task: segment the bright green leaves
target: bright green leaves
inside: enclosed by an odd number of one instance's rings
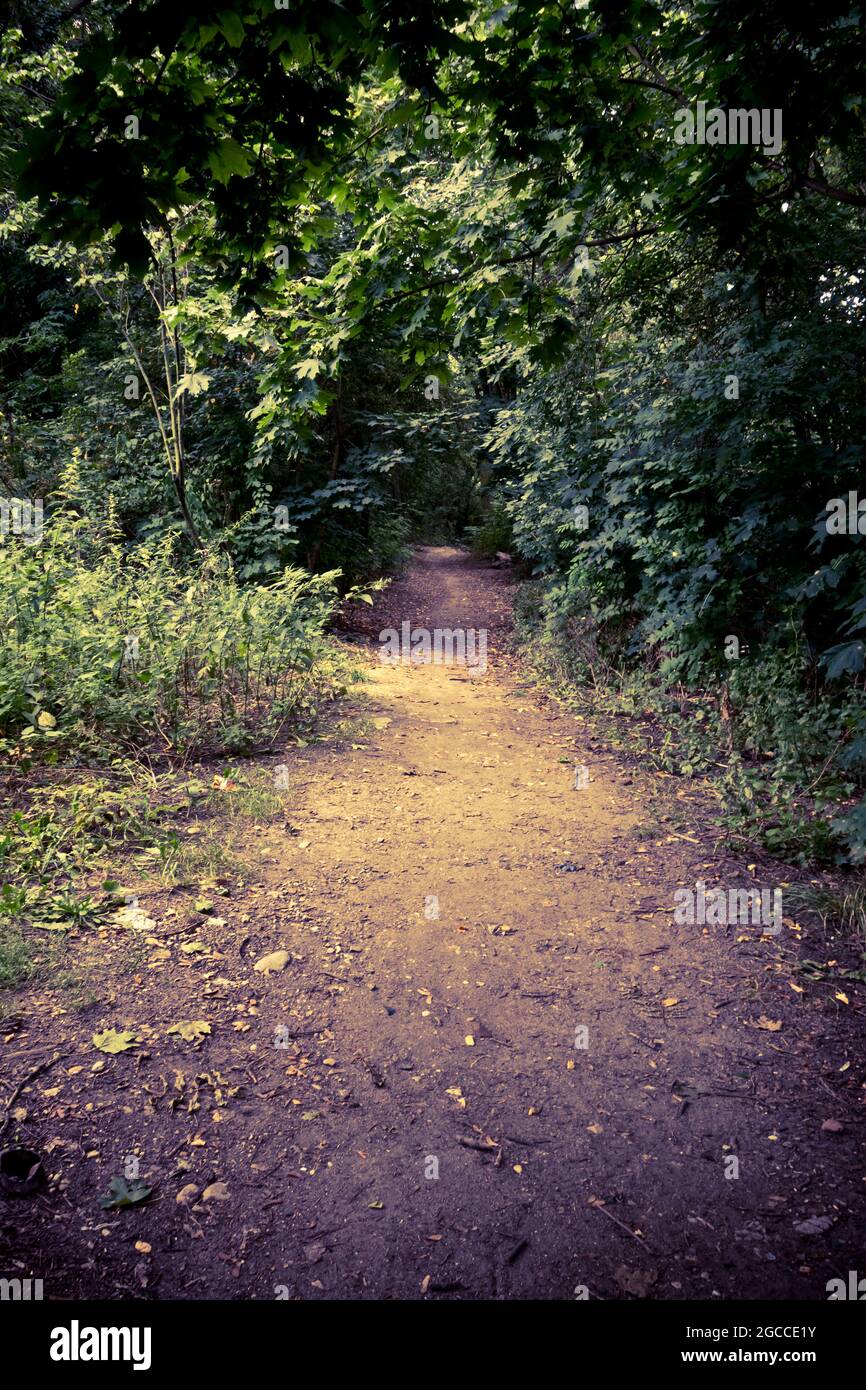
[[[297,363],[294,369],[297,376],[302,379],[307,379],[314,380],[318,375],[324,365],[321,359],[309,358]]]
[[[190,371],[181,376],[177,383],[175,394],[176,399],[187,393],[193,397],[207,390],[210,383],[210,377],[206,374],[194,371]]]

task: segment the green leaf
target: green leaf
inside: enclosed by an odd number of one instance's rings
[[[111,1179],[109,1183],[108,1193],[100,1199],[100,1207],[104,1209],[117,1209],[139,1204],[147,1200],[153,1189],[140,1178],[128,1180],[124,1177],[118,1176]]]
[[[323,364],[321,360],[310,358],[303,361],[298,364],[295,369],[297,375],[302,378],[315,378]]]
[[[237,11],[219,11],[216,18],[220,29],[230,46],[236,48],[242,45],[245,35],[244,23]]]
[[[92,1034],[93,1045],[99,1050],[110,1055],[116,1055],[137,1045],[136,1035],[130,1031],[119,1032],[113,1029],[108,1029],[100,1033]]]
[[[178,381],[175,394],[175,400],[186,392],[191,396],[195,396],[206,391],[210,383],[211,378],[204,373],[192,372],[183,375]]]
[[[211,1026],[208,1021],[195,1019],[197,1020],[182,1020],[168,1028],[167,1033],[178,1035],[183,1041],[192,1043],[198,1047],[211,1032]]]
[[[240,144],[231,137],[226,137],[208,154],[208,165],[216,180],[226,185],[233,175],[244,177],[250,173],[250,162],[247,153]]]

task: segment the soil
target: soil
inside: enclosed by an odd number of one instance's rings
[[[262,826],[253,841],[258,880],[228,884],[212,910],[195,910],[196,890],[155,891],[139,900],[153,927],[101,932],[92,1003],[72,1010],[60,989],[33,988],[13,997],[0,1028],[0,1098],[10,1103],[4,1141],[25,1143],[42,1155],[47,1179],[36,1196],[0,1199],[0,1273],[42,1278],[46,1298],[231,1299],[827,1298],[826,1282],[863,1265],[866,1185],[862,984],[803,973],[801,958],[827,962],[822,932],[789,919],[778,937],[761,936],[761,927],[677,925],[673,893],[701,879],[731,887],[784,884],[792,871],[761,857],[744,864],[718,851],[709,790],[626,762],[583,720],[546,697],[522,668],[510,643],[511,575],[452,548],[420,548],[410,569],[366,610],[368,679],[349,704],[367,731],[277,753],[265,766],[288,765],[287,822]],[[489,645],[484,673],[457,664],[383,665],[377,659],[378,631],[410,621],[414,627],[486,629]],[[134,1155],[151,1199],[120,1210],[100,1210],[99,1200]],[[108,1028],[135,1033],[135,1045],[113,1057],[94,1049],[93,1033]],[[166,1030],[190,1018],[211,1024],[198,1045]],[[273,951],[289,953],[283,969],[263,975],[254,964]],[[589,768],[589,785],[575,787],[575,764]]]

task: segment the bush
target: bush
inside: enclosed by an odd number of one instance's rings
[[[792,641],[753,660],[731,661],[727,680],[673,681],[663,662],[635,662],[629,653],[628,624],[600,623],[591,615],[584,590],[559,579],[533,580],[518,591],[515,608],[519,636],[547,687],[571,707],[587,710],[607,723],[609,737],[660,771],[680,777],[712,777],[724,808],[722,820],[732,841],[758,839],[773,853],[794,862],[863,864],[866,859],[866,811],[862,795],[866,746],[866,713],[860,689],[838,692],[832,700],[816,679],[814,665]]]
[[[335,573],[314,576],[289,568],[271,583],[241,587],[230,562],[214,549],[204,554],[193,576],[180,566],[174,536],[125,548],[112,521],[93,522],[62,511],[47,521],[41,544],[28,546],[13,535],[0,544],[0,737],[33,745],[58,740],[66,744],[152,746],[156,733],[164,749],[238,749],[275,736],[287,723],[307,720],[337,680],[342,662],[324,640],[324,628],[336,602]]]
[[[471,546],[473,554],[482,559],[492,559],[499,551],[510,552],[514,542],[514,538],[511,519],[503,501],[497,498],[491,502],[487,516],[481,523],[475,526],[467,527],[466,536]]]

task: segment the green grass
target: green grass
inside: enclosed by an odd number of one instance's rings
[[[795,884],[785,890],[784,899],[786,911],[794,913],[811,912],[818,916],[827,934],[843,936],[866,956],[866,882],[860,880],[847,884]]]
[[[157,847],[155,852],[150,850],[136,857],[135,866],[149,878],[155,878],[164,887],[173,887],[196,882],[203,878],[217,878],[224,874],[249,871],[242,852],[236,845],[235,836],[222,825],[212,829],[195,838],[170,836]]]
[[[9,990],[17,988],[32,978],[36,971],[36,953],[34,945],[25,937],[22,929],[5,918],[0,918],[0,990]]]

